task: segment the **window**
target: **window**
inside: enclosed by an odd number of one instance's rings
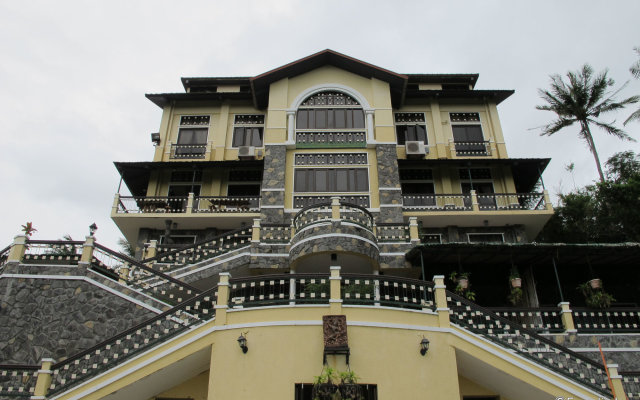
[[[229,173],[227,188],[227,196],[234,197],[247,197],[251,198],[249,201],[249,207],[258,207],[261,187],[262,171],[258,170],[231,170]]]
[[[369,190],[368,181],[368,172],[366,168],[341,168],[337,169],[325,168],[307,168],[303,169],[296,169],[294,172],[294,192],[366,192]]]
[[[176,144],[172,146],[171,158],[204,158],[207,146],[208,128],[210,120],[210,116],[182,116],[180,120],[180,125]]]
[[[408,141],[421,141],[427,144],[428,142],[424,113],[396,113],[395,118],[397,141],[398,144],[403,145]]]
[[[494,195],[494,187],[490,169],[486,168],[471,168],[469,169],[460,169],[459,174],[461,181],[461,189],[463,194],[469,195],[471,190],[475,190],[478,201],[479,209],[496,209],[496,199]],[[465,198],[465,206],[471,207],[471,198]]]
[[[433,178],[431,169],[400,169],[400,181],[403,198],[403,205],[408,207],[415,206],[436,206],[436,200]]]
[[[302,103],[296,114],[296,142],[298,147],[318,148],[335,147],[366,147],[365,121],[364,112],[358,101],[343,93],[337,92],[321,92],[311,96]]]
[[[313,400],[312,392],[313,388],[313,384],[309,383],[299,383],[295,385],[295,389],[294,391],[295,395],[294,400]],[[377,385],[373,384],[360,384],[362,397],[359,397],[360,400],[377,400]]]
[[[264,115],[236,115],[234,121],[234,128],[232,142],[232,147],[248,146],[261,147],[263,146],[263,137]]]
[[[175,212],[186,210],[187,200],[189,193],[193,193],[195,197],[200,195],[202,176],[202,170],[184,170],[182,171],[172,171],[168,191],[168,196],[171,198],[168,200],[169,208]]]
[[[451,113],[450,116],[456,152],[457,155],[465,155],[469,156],[488,155],[487,146],[483,134],[478,113]]]

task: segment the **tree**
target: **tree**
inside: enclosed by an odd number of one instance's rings
[[[640,79],[640,59],[639,59],[630,67],[630,71],[634,78],[639,79]],[[625,127],[627,123],[634,120],[640,120],[640,108],[633,112],[624,122]],[[640,57],[640,47],[636,47],[635,46],[634,50]]]
[[[631,151],[625,151],[613,155],[606,163],[606,181],[588,186],[560,196],[560,204],[556,207],[554,215],[538,237],[537,241],[548,242],[581,243],[588,242],[604,243],[633,241],[640,242],[640,210],[637,206],[640,195],[640,156]]]
[[[640,96],[633,96],[621,101],[616,101],[615,97],[622,88],[612,92],[607,90],[615,84],[613,79],[607,77],[607,69],[594,77],[593,68],[586,63],[580,71],[571,71],[567,73],[568,82],[565,82],[561,76],[556,74],[551,76],[551,88],[547,90],[538,89],[540,96],[548,104],[535,106],[538,110],[553,111],[558,118],[549,124],[542,127],[541,135],[552,135],[563,129],[576,123],[580,125],[579,137],[585,141],[595,160],[601,182],[605,181],[604,175],[591,131],[592,125],[602,128],[606,132],[623,140],[636,141],[623,131],[610,123],[602,122],[597,119],[602,114],[621,109],[640,100]]]

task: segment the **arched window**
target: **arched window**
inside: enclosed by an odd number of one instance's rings
[[[365,118],[363,109],[359,102],[349,95],[335,91],[325,91],[313,95],[302,102],[297,111],[296,118],[296,139],[297,147],[319,148],[360,147],[366,146]]]

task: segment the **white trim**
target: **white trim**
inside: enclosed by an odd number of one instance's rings
[[[378,189],[381,191],[399,191],[403,190],[401,188],[391,187],[379,187]]]
[[[379,256],[390,256],[388,257],[397,256],[405,256],[405,253],[399,252],[395,252],[397,253],[379,253]]]
[[[290,108],[286,110],[287,112],[292,111],[296,111],[307,98],[317,93],[328,91],[336,91],[341,92],[350,96],[357,100],[364,111],[372,110],[372,108],[366,99],[361,93],[350,87],[336,83],[326,83],[312,86],[299,93],[297,97],[292,102]]]
[[[604,348],[603,346],[602,351],[611,352],[640,352],[640,348],[636,347],[622,347]],[[598,352],[601,351],[597,348],[577,348],[567,347],[571,350],[575,352]]]
[[[383,207],[400,207],[400,208],[404,206],[401,204],[380,204],[381,209]]]
[[[268,189],[266,188],[262,188],[261,190],[262,192],[273,191],[279,191],[277,192],[281,191],[284,192],[285,190],[285,188],[272,188]]]
[[[125,299],[130,302],[143,307],[157,314],[161,314],[163,311],[149,305],[141,301],[131,297],[92,279],[86,276],[51,275],[11,274],[1,274],[0,278],[35,279],[66,280],[77,280],[84,281]],[[131,290],[156,302],[170,307],[170,305],[147,295],[131,287],[126,287],[126,289]],[[89,270],[89,272],[94,273],[94,272]]]
[[[284,205],[261,205],[260,208],[263,209],[273,209],[280,208],[284,209]]]
[[[357,235],[332,233],[330,234],[316,235],[302,240],[298,242],[291,246],[290,251],[299,245],[307,242],[313,240],[332,237],[343,237],[355,239],[366,242],[370,244],[376,248],[376,250],[380,250],[379,249],[378,245],[372,241]]]
[[[345,308],[368,308],[378,310],[378,309],[391,310],[399,310],[399,308],[389,307],[390,306],[370,305],[364,305],[346,304],[342,306]],[[422,314],[426,314],[430,315],[437,316],[436,312],[432,311],[428,308],[422,308],[420,309],[400,309],[404,312],[410,312]],[[353,324],[347,320],[347,324],[349,325]]]

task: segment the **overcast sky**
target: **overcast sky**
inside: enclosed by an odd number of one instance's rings
[[[534,110],[541,103],[536,89],[547,87],[550,74],[576,70],[587,61],[597,70],[608,69],[618,86],[631,79],[628,67],[639,58],[632,48],[640,45],[640,1],[383,1],[111,1],[28,1],[0,0],[0,181],[1,195],[0,248],[8,245],[26,221],[32,221],[38,230],[35,239],[57,239],[68,233],[75,239],[83,239],[92,221],[98,224],[98,241],[113,248],[120,233],[109,216],[119,177],[112,161],[146,161],[152,159],[153,149],[149,134],[159,129],[161,110],[145,98],[144,93],[181,92],[180,76],[253,76],[327,48],[399,73],[480,73],[477,89],[515,89],[516,93],[498,107],[510,157],[549,157],[553,159],[544,176],[546,187],[553,193],[572,190],[575,182],[564,167],[574,161],[576,186],[592,183],[597,177],[593,156],[571,127],[553,137],[540,137],[537,128],[554,118],[550,113]],[[640,153],[639,143],[622,142],[596,130],[595,137],[603,162],[614,152],[630,149]],[[640,94],[640,81],[631,81],[620,97]],[[606,121],[617,120],[618,126],[633,110],[629,109],[617,115],[603,116]],[[625,128],[630,135],[640,139],[640,123],[632,123]]]

